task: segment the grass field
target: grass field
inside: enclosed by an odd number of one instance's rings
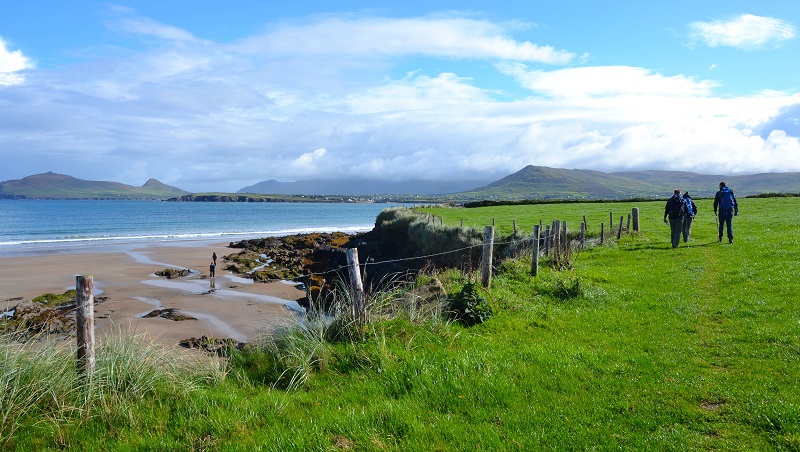
[[[371,323],[361,340],[328,342],[309,328],[292,355],[300,377],[285,385],[268,371],[258,372],[259,355],[238,358],[228,366],[226,379],[172,370],[143,391],[131,374],[88,406],[64,383],[4,420],[0,447],[24,450],[493,450],[800,450],[800,237],[794,224],[799,211],[799,198],[740,199],[740,215],[734,218],[735,244],[719,243],[710,200],[697,200],[699,211],[690,242],[672,250],[667,227],[662,224],[664,202],[590,204],[560,204],[469,209],[440,207],[419,209],[442,217],[445,224],[482,227],[494,222],[500,234],[510,234],[512,219],[527,234],[538,221],[566,220],[574,231],[585,215],[592,235],[612,212],[616,223],[636,206],[641,212],[641,231],[572,255],[573,268],[556,273],[543,264],[539,277],[530,277],[530,254],[499,265],[490,289],[483,292],[494,312],[487,322],[468,328],[432,315],[406,315]],[[450,293],[475,276],[449,270],[437,276]],[[48,386],[47,378],[41,370],[26,384]],[[52,372],[64,375],[65,363],[54,359]],[[14,408],[6,385],[3,411]]]

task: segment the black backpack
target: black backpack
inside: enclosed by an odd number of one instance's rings
[[[669,201],[670,205],[668,210],[671,217],[685,217],[686,213],[686,205],[683,200],[683,199],[677,196],[672,196]]]

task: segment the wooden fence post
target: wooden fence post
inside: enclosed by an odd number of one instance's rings
[[[609,219],[610,217],[609,224],[609,233],[611,233],[614,223],[613,212],[609,212]]]
[[[561,243],[560,232],[561,234],[560,220],[555,220],[553,223],[553,229],[552,227],[553,235],[553,260],[558,268],[560,264],[561,252]]]
[[[347,259],[350,283],[353,295],[353,313],[354,319],[358,324],[363,326],[366,322],[366,309],[364,297],[364,291],[362,282],[357,248],[351,248],[347,250]]]
[[[463,228],[464,226],[464,219],[461,219],[460,227]]]
[[[550,240],[551,230],[549,225],[545,227],[545,232],[543,242],[544,240],[544,254],[545,256],[549,256],[550,246],[551,245]]]
[[[517,233],[517,225],[516,220],[512,220],[513,231],[513,235],[516,239]]]
[[[586,218],[586,217],[587,216],[583,215],[583,224],[586,225],[587,230],[588,228],[588,224]]]
[[[631,219],[632,215],[629,213],[627,216],[627,221],[626,230],[629,231],[631,230]]]
[[[604,242],[604,223],[601,223],[600,234],[600,244],[602,245]]]
[[[582,247],[584,245],[586,230],[586,223],[581,223],[580,228],[580,241]]]
[[[620,216],[620,220],[619,225],[617,237],[618,241],[621,238],[623,223],[624,216]]]
[[[486,226],[484,233],[482,264],[482,283],[483,287],[487,288],[490,286],[492,274],[492,268],[494,228],[493,226]]]
[[[79,377],[83,379],[89,377],[93,373],[95,365],[94,308],[93,283],[93,275],[87,275],[85,276],[76,276],[76,316],[77,338],[77,369]]]
[[[640,230],[639,215],[639,208],[634,207],[632,210],[633,224],[633,231],[637,232]]]
[[[538,274],[539,252],[540,248],[539,244],[540,238],[540,225],[534,225],[533,242],[533,251],[531,272],[533,276],[537,276]]]

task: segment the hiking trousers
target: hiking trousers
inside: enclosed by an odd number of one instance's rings
[[[690,238],[692,224],[693,222],[693,217],[689,216],[688,216],[684,218],[683,223],[682,232],[683,236],[683,240],[684,242],[688,242]]]
[[[731,242],[734,237],[732,225],[732,221],[734,214],[733,208],[729,209],[720,209],[718,216],[718,238],[722,239],[723,235],[723,229],[726,227],[727,237]]]
[[[679,217],[677,218],[670,218],[669,220],[671,231],[671,238],[672,248],[678,248],[681,238],[682,231],[683,227],[683,219]]]

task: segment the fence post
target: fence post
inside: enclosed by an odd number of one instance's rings
[[[549,253],[551,244],[550,240],[551,230],[549,225],[545,227],[544,240],[543,238],[544,244],[544,254],[545,256],[549,256],[550,252]]]
[[[587,230],[588,228],[588,224],[586,218],[586,217],[587,216],[583,215],[583,224],[586,225]]]
[[[517,233],[517,225],[516,220],[512,220],[513,230],[513,235],[516,239]]]
[[[620,216],[620,220],[619,225],[617,237],[618,241],[621,238],[623,223],[624,216]]]
[[[555,220],[553,223],[553,230],[552,228],[553,236],[553,261],[556,265],[554,267],[559,268],[560,266],[561,252],[561,243],[560,232],[561,234],[560,220]]]
[[[93,283],[93,275],[87,275],[85,276],[76,276],[76,315],[77,337],[77,369],[79,377],[84,379],[93,373],[95,365],[94,308]]]
[[[608,233],[611,233],[614,223],[613,212],[609,212],[609,228],[610,232]]]
[[[538,274],[539,253],[540,247],[539,243],[540,241],[540,225],[534,225],[533,242],[533,251],[531,272],[533,276],[537,276]]]
[[[361,276],[357,248],[351,248],[347,250],[347,259],[349,274],[350,284],[353,294],[353,310],[354,320],[360,325],[366,324],[366,310],[364,298],[364,291]]]
[[[492,261],[494,230],[494,226],[486,226],[484,233],[482,264],[482,283],[483,287],[487,288],[490,286],[492,274]]]
[[[634,207],[632,210],[633,224],[633,231],[638,232],[640,227],[639,220],[639,208]]]
[[[461,219],[460,227],[463,228],[464,226],[464,219]]]
[[[584,245],[586,229],[586,223],[581,223],[580,228],[580,241],[582,247]]]
[[[600,244],[602,245],[604,242],[604,223],[601,223],[600,234]]]
[[[629,231],[631,230],[631,219],[632,215],[629,213],[627,216],[627,221],[626,230]]]

